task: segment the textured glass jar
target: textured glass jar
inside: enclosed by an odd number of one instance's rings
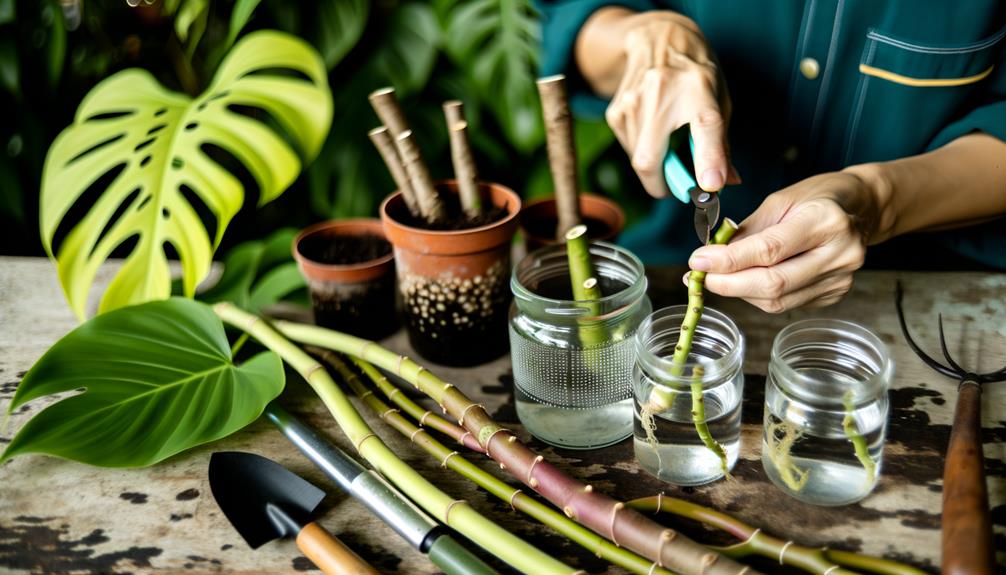
[[[517,414],[524,427],[537,438],[549,444],[572,449],[598,448],[621,441],[632,433],[631,377],[634,360],[633,336],[639,323],[653,309],[646,294],[647,284],[642,263],[628,251],[609,243],[591,242],[590,251],[604,298],[588,302],[572,300],[565,245],[545,247],[527,255],[514,269],[511,280],[514,302],[511,308],[509,327]]]
[[[851,322],[823,319],[799,321],[788,326],[777,335],[772,348],[766,392],[762,454],[763,467],[771,480],[786,493],[804,502],[820,505],[844,505],[860,500],[872,491],[879,475],[888,413],[887,389],[895,367],[886,347],[870,330]]]
[[[744,337],[731,319],[714,309],[706,308],[693,334],[692,346],[684,367],[675,366],[672,360],[687,306],[679,305],[658,310],[645,319],[635,336],[636,360],[634,375],[635,416],[634,421],[634,447],[638,464],[654,476],[674,484],[687,486],[704,484],[725,476],[724,467],[731,469],[738,459],[741,422],[741,404],[744,382],[743,368]],[[701,402],[696,401],[698,387],[701,386]],[[715,443],[722,449],[723,460],[715,449]]]

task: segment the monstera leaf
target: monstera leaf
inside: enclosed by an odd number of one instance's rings
[[[440,0],[438,7],[446,24],[446,50],[451,59],[461,65],[470,75],[506,133],[509,140],[520,150],[527,152],[533,150],[541,144],[544,136],[538,104],[538,98],[534,82],[537,72],[540,29],[537,17],[528,0]]]
[[[91,319],[61,339],[23,377],[10,406],[11,410],[40,397],[82,389],[83,393],[63,399],[40,412],[20,429],[0,458],[0,462],[21,453],[44,453],[99,466],[130,467],[150,465],[192,447],[224,437],[254,421],[284,387],[284,372],[280,358],[272,352],[263,352],[237,366],[233,362],[223,325],[208,306],[182,297],[114,311]]]
[[[145,71],[130,68],[107,79],[94,88],[79,106],[74,123],[57,137],[46,158],[41,193],[41,229],[45,250],[56,260],[59,277],[71,308],[83,319],[87,292],[99,267],[119,244],[135,239],[135,245],[101,300],[99,312],[170,296],[170,281],[165,243],[173,247],[182,263],[184,293],[189,297],[208,272],[213,253],[228,224],[244,203],[244,190],[240,180],[214,160],[206,151],[221,148],[242,164],[258,184],[260,205],[277,197],[295,180],[303,165],[317,154],[331,125],[332,105],[324,65],[316,52],[304,42],[281,32],[261,31],[245,36],[224,60],[210,87],[196,99],[165,90]],[[92,187],[108,185],[78,223],[70,227],[63,219]],[[216,222],[212,238],[199,214],[200,202]],[[58,247],[53,243],[58,229],[70,229]]]

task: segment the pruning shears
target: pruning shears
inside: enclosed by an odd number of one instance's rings
[[[673,137],[663,164],[665,179],[673,195],[683,203],[691,203],[694,207],[694,226],[698,238],[703,244],[707,244],[718,221],[720,208],[718,193],[705,191],[698,186],[695,178],[693,165],[686,165],[676,149]],[[694,148],[694,142],[689,134],[689,156],[693,156]]]

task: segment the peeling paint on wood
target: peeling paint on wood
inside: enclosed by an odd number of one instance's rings
[[[735,318],[748,343],[741,454],[733,481],[692,488],[674,488],[651,477],[634,465],[630,441],[592,452],[558,450],[534,440],[517,424],[507,357],[472,370],[426,365],[455,384],[565,471],[623,500],[662,492],[725,510],[772,533],[806,543],[882,555],[934,571],[939,562],[939,522],[943,460],[955,403],[955,383],[927,370],[903,342],[893,307],[894,280],[903,279],[910,327],[926,349],[937,352],[936,313],[943,312],[953,355],[975,370],[993,370],[1006,364],[1006,275],[966,273],[949,276],[938,274],[862,272],[852,293],[837,307],[769,316],[742,302],[709,297],[708,304]],[[267,455],[330,492],[320,508],[320,522],[383,572],[426,575],[438,570],[353,500],[340,492],[274,429],[261,420],[225,440],[188,451],[152,468],[136,470],[100,469],[40,456],[21,456],[0,467],[0,572],[25,573],[293,573],[317,572],[291,541],[276,541],[252,552],[222,515],[209,494],[205,473],[212,451],[241,450]],[[759,461],[765,370],[773,337],[787,323],[809,317],[835,317],[857,321],[877,333],[890,347],[898,368],[891,392],[891,421],[880,482],[874,494],[858,504],[836,508],[813,507],[790,499],[769,483]],[[0,257],[0,398],[10,398],[27,369],[52,343],[77,324],[63,300],[51,263],[42,259]],[[604,573],[605,563],[445,470],[366,411],[364,417],[391,447],[441,488],[577,568]],[[997,549],[1006,548],[1006,384],[987,388],[983,396],[983,428]],[[354,452],[305,383],[293,378],[283,396],[282,404],[349,452]],[[685,301],[680,269],[649,270],[654,308]],[[666,522],[710,543],[728,543],[731,539],[667,517]],[[14,414],[0,442],[8,439],[29,417],[54,400],[33,401],[30,412]],[[411,354],[403,333],[384,342],[394,350]],[[470,458],[493,475],[506,476],[480,455]],[[102,267],[96,285],[104,287],[116,268]]]

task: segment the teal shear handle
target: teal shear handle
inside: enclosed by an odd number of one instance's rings
[[[683,163],[674,146],[674,138],[672,138],[670,146],[664,160],[663,166],[665,179],[672,194],[680,201],[684,203],[691,203],[691,191],[698,187],[697,183],[689,168]],[[690,134],[688,140],[690,149],[694,156],[694,144]]]

